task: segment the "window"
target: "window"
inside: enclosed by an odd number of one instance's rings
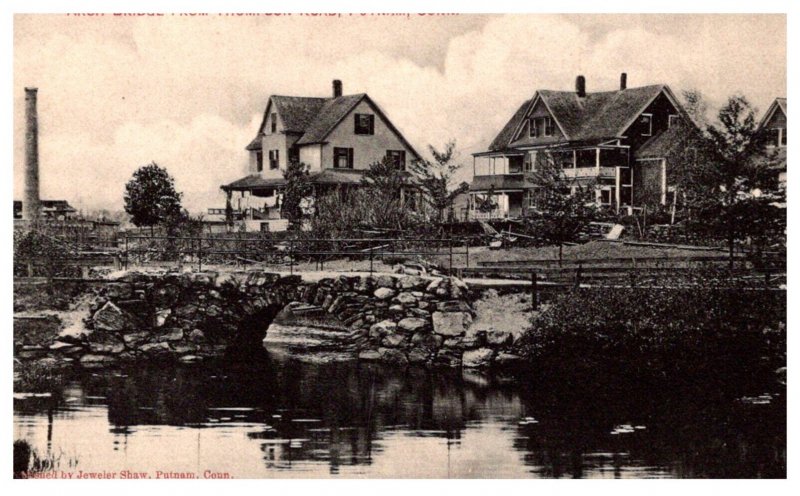
[[[334,160],[333,168],[346,169],[353,169],[353,148],[341,148],[335,147],[333,156]]]
[[[543,117],[533,117],[529,119],[529,137],[546,137],[554,135],[554,122],[552,118],[548,116]]]
[[[260,149],[259,151],[256,151],[256,159],[257,171],[259,172],[263,171],[263,153]]]
[[[680,122],[680,116],[679,116],[675,114],[670,114],[668,117],[668,128],[670,128],[676,125]]]
[[[269,161],[269,166],[270,170],[274,170],[279,168],[279,150],[270,150],[268,155]]]
[[[406,156],[404,150],[386,150],[386,157],[390,160],[392,160],[396,168],[400,170],[405,170],[405,164]]]
[[[271,113],[270,120],[270,127],[271,133],[276,133],[277,131],[277,114],[275,113]]]
[[[368,114],[355,114],[355,128],[354,132],[358,135],[374,135],[374,115]]]
[[[639,123],[642,129],[642,136],[652,136],[652,114],[642,114],[639,119]]]
[[[535,163],[537,159],[537,153],[535,150],[525,154],[524,161],[524,172],[533,172],[535,169]]]
[[[778,146],[786,147],[787,143],[787,132],[788,128],[785,128],[781,129],[781,136],[779,141],[780,145]]]

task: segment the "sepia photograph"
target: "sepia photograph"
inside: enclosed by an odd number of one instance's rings
[[[8,189],[13,191],[13,295],[13,413],[13,479],[787,479],[787,13],[286,13],[14,13],[11,88]]]

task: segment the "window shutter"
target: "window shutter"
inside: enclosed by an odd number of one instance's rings
[[[348,167],[352,169],[354,166],[353,152],[353,148],[348,148],[347,151],[348,163]]]
[[[372,135],[374,134],[374,115],[370,115],[369,118],[369,134]]]
[[[279,165],[280,161],[279,160],[279,150],[275,150],[275,160],[277,165]]]

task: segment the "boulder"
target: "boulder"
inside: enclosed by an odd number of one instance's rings
[[[423,318],[427,320],[431,315],[429,311],[418,308],[411,308],[409,310],[412,315],[416,317]]]
[[[399,347],[404,344],[405,340],[405,336],[401,334],[389,334],[385,336],[381,342],[382,345],[387,347],[394,348]]]
[[[402,292],[397,296],[396,301],[404,305],[408,306],[413,305],[417,302],[417,298],[409,292]]]
[[[511,332],[500,330],[491,329],[486,331],[486,344],[493,346],[501,346],[508,345],[512,344],[513,340],[513,335]]]
[[[192,353],[196,351],[197,351],[197,346],[196,346],[192,344],[187,344],[189,345],[177,345],[172,348],[174,349],[175,353],[182,354]]]
[[[388,334],[396,332],[397,328],[397,324],[390,320],[384,320],[375,324],[370,327],[370,335],[379,336],[384,336]]]
[[[442,278],[437,278],[433,280],[426,286],[425,290],[430,293],[434,293],[439,287],[442,284],[443,280]]]
[[[410,275],[402,277],[398,280],[398,287],[402,289],[419,289],[426,288],[429,283],[428,281],[429,280],[419,276]]]
[[[508,366],[516,364],[522,362],[522,357],[518,355],[510,353],[501,352],[497,354],[494,361],[497,365],[504,366]]]
[[[471,309],[468,303],[462,300],[451,300],[437,303],[437,310],[443,312],[471,312]]]
[[[386,275],[379,275],[375,280],[375,284],[380,288],[395,288],[395,280],[392,276]]]
[[[164,309],[156,312],[155,315],[155,327],[163,327],[169,317],[172,313],[172,309]]]
[[[396,294],[394,290],[386,287],[380,287],[373,293],[376,298],[382,300],[386,300],[392,298]]]
[[[140,332],[128,333],[123,336],[123,341],[127,344],[131,346],[137,345],[146,341],[150,338],[150,333],[145,331]]]
[[[489,348],[477,348],[479,349],[465,351],[462,357],[462,365],[466,368],[475,368],[486,367],[490,365],[494,355],[494,351]]]
[[[89,368],[103,367],[104,366],[114,362],[115,360],[113,357],[105,355],[87,354],[81,357],[79,361],[82,366]]]
[[[182,329],[178,328],[170,328],[166,333],[161,335],[158,339],[161,341],[179,341],[184,338],[184,333]]]
[[[411,338],[411,343],[415,349],[420,349],[432,352],[436,350],[442,345],[443,339],[442,337],[428,332],[416,332]]]
[[[392,348],[382,348],[384,347],[378,349],[378,353],[381,361],[391,364],[400,365],[404,365],[408,364],[408,359],[405,353],[398,349]]]
[[[471,315],[466,312],[437,312],[432,313],[433,328],[435,333],[446,336],[459,336],[464,334],[472,321]]]
[[[418,349],[416,348],[409,351],[407,358],[410,364],[426,364],[431,361],[432,353],[428,351],[423,349]]]
[[[376,361],[381,359],[380,353],[376,350],[366,350],[360,352],[358,356],[359,360],[372,361]]]
[[[132,323],[127,314],[111,302],[107,302],[104,306],[93,315],[92,319],[95,329],[110,331],[121,331],[130,327]]]
[[[446,348],[441,348],[437,353],[432,362],[436,365],[440,365],[450,367],[460,367],[462,363],[460,352]]]
[[[143,345],[138,349],[145,353],[167,353],[171,351],[170,347],[169,347],[168,343],[164,342],[159,342],[157,343],[152,343]]]
[[[428,320],[416,317],[408,317],[399,321],[398,326],[400,330],[410,333],[413,333],[425,329],[428,325]]]
[[[201,342],[205,340],[205,336],[203,332],[199,329],[193,329],[189,334],[189,340],[195,343]]]
[[[94,343],[90,343],[89,347],[92,352],[96,353],[119,354],[125,350],[125,346],[121,343],[114,344]]]

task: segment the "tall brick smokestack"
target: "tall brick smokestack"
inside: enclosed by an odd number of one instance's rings
[[[37,93],[37,88],[31,88],[25,87],[26,114],[26,137],[25,160],[25,190],[22,215],[24,220],[34,221],[39,218],[41,207],[39,193],[39,169],[38,136]]]

